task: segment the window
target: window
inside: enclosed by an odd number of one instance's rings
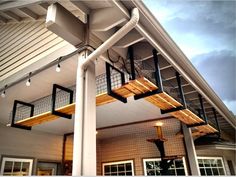
[[[198,158],[198,163],[201,175],[204,176],[211,176],[215,175],[213,176],[220,175],[225,175],[225,171],[223,163],[223,159],[220,157],[198,157],[197,160]]]
[[[127,161],[114,162],[108,163],[103,163],[103,175],[108,176],[132,176],[134,175],[133,166],[133,160],[131,160]]]
[[[143,160],[144,168],[144,172],[145,176],[154,176],[161,175],[160,170],[160,163],[161,159],[159,158],[155,158],[150,159],[145,159]],[[184,158],[180,159],[175,159],[170,167],[169,171],[170,175],[187,175],[185,162],[184,159]]]
[[[32,175],[32,171],[33,159],[29,159],[13,158],[3,157],[2,162],[1,168],[1,172],[0,175],[7,176],[28,176]]]

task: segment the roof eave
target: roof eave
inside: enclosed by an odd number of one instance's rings
[[[135,5],[151,24],[148,28],[152,27],[160,33],[162,34],[162,36],[171,48],[172,52],[174,53],[173,58],[178,65],[178,68],[182,68],[181,69],[180,73],[189,77],[184,79],[188,80],[190,83],[194,83],[194,85],[195,89],[199,91],[205,98],[210,103],[215,106],[218,112],[222,114],[226,120],[227,121],[236,129],[236,121],[234,116],[229,110],[223,102],[217,95],[196,69],[190,61],[180,49],[160,24],[153,15],[143,3],[142,1],[132,1],[134,5]]]

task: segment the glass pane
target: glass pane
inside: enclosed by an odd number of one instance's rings
[[[204,168],[200,168],[200,172],[202,176],[206,176],[206,174]]]
[[[184,167],[183,160],[175,160],[175,167],[178,168],[183,168]]]
[[[225,175],[223,168],[218,168],[220,175]]]
[[[26,175],[29,175],[29,172],[30,162],[23,162],[22,169],[22,170],[20,171],[25,172]]]
[[[126,172],[126,176],[132,176],[132,172]]]
[[[211,162],[211,167],[217,167],[217,160],[216,159],[212,159]]]
[[[105,173],[105,176],[110,176],[110,173]]]
[[[170,166],[171,169],[174,169],[175,167],[174,162],[173,160]],[[170,163],[170,160],[166,161],[169,163]]]
[[[14,162],[14,166],[13,171],[14,175],[22,175],[21,172],[21,167],[22,163],[20,162]]]
[[[117,165],[111,165],[111,172],[117,172]]]
[[[147,161],[146,164],[146,169],[154,169],[154,165],[152,161]]]
[[[106,165],[108,166],[105,166],[104,171],[105,173],[110,172],[110,165]]]
[[[212,175],[213,175],[212,172],[211,168],[206,168],[206,172],[207,176]]]
[[[177,169],[176,172],[177,170],[177,175],[182,176],[186,175],[185,174],[185,173],[184,169]]]
[[[154,169],[160,169],[160,161],[154,161]]]
[[[125,172],[120,172],[119,171],[118,176],[125,176]]]
[[[154,170],[148,170],[147,173],[148,176],[155,176],[155,174]]]
[[[218,169],[216,168],[212,168],[213,174],[214,175],[219,175]]]
[[[168,175],[175,175],[175,170],[173,168],[172,170],[168,170]]]
[[[126,171],[132,171],[131,163],[126,163]]]
[[[223,160],[219,159],[217,161],[217,166],[219,167],[223,167],[222,161]]]
[[[157,176],[161,175],[160,172],[160,170],[155,170],[155,175],[159,175]]]
[[[13,162],[11,161],[5,161],[4,173],[5,172],[11,172],[12,170]]]
[[[113,173],[111,173],[111,176],[117,176],[117,172]]]
[[[202,160],[204,161],[204,166],[206,167],[210,167],[210,161],[211,160],[207,159]]]
[[[118,170],[119,172],[124,171],[125,171],[125,167],[124,164],[119,164],[118,166]]]
[[[199,167],[203,167],[204,165],[203,164],[203,160],[202,159],[198,159],[198,161]]]

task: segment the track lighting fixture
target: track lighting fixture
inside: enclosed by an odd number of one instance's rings
[[[56,72],[60,72],[61,70],[60,62],[61,58],[61,56],[58,60],[58,63],[56,68]]]
[[[1,97],[4,98],[6,97],[6,91],[7,85],[5,85],[5,87],[2,93],[1,92]]]
[[[26,81],[26,86],[30,86],[31,84],[31,75],[32,73],[30,71],[28,78],[27,83]]]

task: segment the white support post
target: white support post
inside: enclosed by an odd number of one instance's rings
[[[81,63],[86,59],[87,55],[86,51],[79,53],[78,62],[77,74],[76,89],[76,105],[75,109],[74,132],[73,155],[73,161],[72,176],[96,176],[96,96],[95,73],[95,66],[94,62],[89,62],[87,69],[84,71],[81,66]]]
[[[196,152],[194,143],[192,135],[191,129],[189,128],[184,124],[182,124],[183,131],[185,144],[186,146],[186,151],[188,152],[186,152],[189,164],[191,175],[196,176],[200,176],[200,171],[198,165]]]
[[[95,70],[95,65],[93,61],[91,61],[88,65],[88,66],[85,72],[85,90],[84,117],[83,140],[83,150],[82,175],[87,176],[95,176],[97,175],[96,166],[97,166],[96,161],[96,91]]]

